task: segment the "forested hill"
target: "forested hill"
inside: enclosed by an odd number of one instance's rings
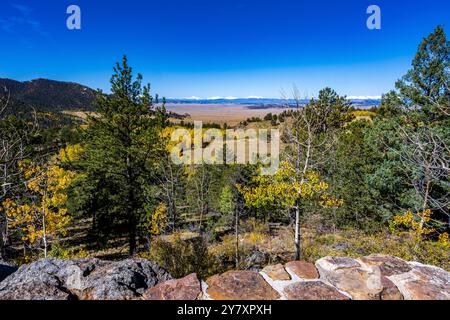
[[[0,88],[6,88],[10,91],[14,106],[21,103],[32,106],[41,111],[83,110],[89,111],[94,110],[94,103],[96,91],[88,87],[76,83],[68,82],[64,82],[45,79],[37,79],[29,81],[21,82],[9,79],[0,78]]]

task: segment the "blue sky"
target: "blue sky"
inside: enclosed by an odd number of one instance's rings
[[[422,38],[431,32],[437,24],[442,24],[450,35],[450,0],[341,0],[252,1],[238,0],[129,0],[125,1],[87,0],[39,0],[2,0],[0,15],[0,76],[21,80],[28,80],[39,77],[83,83],[94,88],[108,89],[113,64],[124,54],[128,55],[131,65],[144,75],[144,80],[151,83],[154,91],[165,97],[258,96],[278,98],[281,90],[289,90],[294,82],[303,94],[313,97],[322,87],[331,86],[342,94],[353,96],[377,96],[393,88],[395,81],[405,73]],[[371,3],[381,7],[382,30],[366,29],[366,9]],[[66,25],[66,8],[72,4],[78,5],[82,12],[81,30],[67,30]]]

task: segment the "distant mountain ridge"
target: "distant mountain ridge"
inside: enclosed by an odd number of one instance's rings
[[[231,97],[224,97],[202,98],[192,97],[190,98],[170,98],[165,100],[170,103],[181,104],[185,103],[194,104],[239,104],[248,105],[248,108],[253,109],[282,108],[292,106],[297,102],[291,99],[266,98],[258,97],[239,98]],[[382,100],[377,97],[348,97],[347,100],[351,101],[354,107],[363,108],[369,108],[379,106]],[[307,99],[301,99],[299,104],[304,105],[310,101]]]
[[[76,83],[51,80],[42,78],[29,81],[22,82],[10,79],[0,78],[0,88],[6,88],[10,93],[13,100],[32,106],[39,110],[44,111],[82,110],[91,111],[95,110],[94,102],[96,95],[96,91],[86,86]]]
[[[86,86],[73,82],[67,82],[45,79],[41,78],[22,82],[5,78],[0,78],[0,89],[7,88],[11,94],[12,105],[17,107],[32,106],[38,110],[43,111],[62,111],[66,110],[89,111],[95,111],[95,105],[96,91]],[[165,99],[170,103],[215,104],[240,104],[247,105],[252,109],[263,109],[276,107],[281,108],[295,104],[293,100],[270,98],[252,96],[247,98],[227,97],[221,97],[201,98],[195,97],[179,99],[173,98]],[[347,99],[356,107],[363,108],[371,108],[379,105],[381,100],[376,97],[354,96]],[[301,103],[306,104],[309,100],[302,100]]]

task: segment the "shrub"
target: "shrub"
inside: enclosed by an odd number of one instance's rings
[[[51,243],[51,248],[48,254],[49,257],[52,258],[64,259],[65,260],[70,259],[85,258],[87,257],[87,253],[84,248],[80,248],[68,247],[57,242],[52,244]]]
[[[414,236],[407,232],[399,234],[393,234],[386,232],[382,232],[370,235],[362,232],[353,230],[354,231],[345,231],[335,234],[329,234],[315,235],[305,239],[303,245],[302,257],[306,260],[313,262],[318,259],[328,255],[335,256],[340,256],[359,257],[372,254],[384,254],[393,255],[408,261],[417,261],[426,264],[431,264],[450,271],[450,251],[447,245],[441,242],[426,240],[418,243],[414,240]]]
[[[376,116],[376,113],[368,110],[356,110],[351,113],[356,117],[368,117],[372,118]]]
[[[183,277],[191,273],[197,273],[200,277],[204,277],[210,275],[213,268],[213,261],[208,252],[208,247],[206,241],[200,236],[184,240],[179,233],[174,235],[173,240],[165,240],[161,238],[158,238],[153,241],[149,252],[139,254],[142,257],[156,262],[168,271],[173,277],[178,278]]]

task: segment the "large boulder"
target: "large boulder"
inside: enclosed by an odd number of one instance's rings
[[[383,276],[378,266],[369,266],[360,261],[354,259],[342,257],[332,257],[328,256],[316,261],[316,266],[319,271],[321,279],[328,282],[340,290],[349,293],[353,299],[362,300],[401,299],[402,297],[397,288],[392,284],[390,280]]]
[[[13,273],[17,270],[17,268],[1,260],[0,261],[0,282]]]
[[[106,300],[135,299],[140,298],[146,289],[164,281],[173,279],[166,271],[153,262],[142,259],[129,259],[116,262],[104,261],[97,259],[65,260],[52,259],[43,259],[30,264],[21,266],[15,273],[0,283],[0,300],[62,300],[73,299]]]
[[[294,283],[288,286],[284,289],[284,293],[288,300],[348,300],[350,298],[341,293],[333,287],[320,281],[303,281]]]
[[[47,259],[38,261],[31,264],[22,266],[13,274],[0,283],[0,300],[66,300],[74,297],[65,287],[61,278],[57,275],[59,270],[66,266],[69,262],[53,259]]]
[[[208,286],[207,293],[209,297],[215,300],[274,300],[279,298],[280,296],[264,279],[257,271],[229,271],[220,275],[216,275],[211,277],[206,280]]]
[[[148,289],[143,295],[143,300],[196,300],[200,296],[201,292],[201,284],[197,277],[198,276],[194,273],[183,278],[170,280],[156,285]]]
[[[409,265],[411,267],[410,271],[404,273],[392,275],[388,277],[399,289],[406,300],[450,300],[450,273],[440,268],[433,266],[425,265],[415,262],[410,262]]]

